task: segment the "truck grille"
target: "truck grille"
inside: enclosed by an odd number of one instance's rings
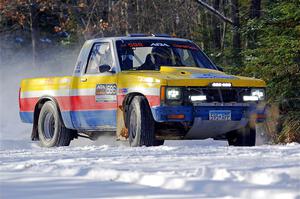
[[[240,102],[244,101],[242,99],[243,95],[247,95],[250,94],[250,89],[248,88],[217,88],[193,87],[189,87],[186,89],[186,93],[187,92],[185,96],[202,95],[206,95],[207,99],[206,102]]]

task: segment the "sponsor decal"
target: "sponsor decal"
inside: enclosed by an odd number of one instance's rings
[[[193,50],[197,50],[198,49],[194,46],[187,45],[173,44],[172,46],[176,48],[189,49]]]
[[[128,43],[128,46],[131,47],[142,47],[145,46],[141,43]]]
[[[153,43],[149,46],[154,47],[158,47],[156,46],[165,47],[169,47],[169,45],[165,43]]]
[[[212,79],[216,78],[223,79],[237,79],[239,78],[230,75],[220,74],[209,73],[205,73],[203,74],[193,74],[192,73],[191,78],[205,78]]]
[[[75,68],[75,73],[77,74],[81,72],[81,69],[82,63],[83,62],[79,61]]]
[[[115,102],[116,100],[117,89],[117,85],[115,84],[98,84],[96,85],[96,89],[95,98],[96,102]]]

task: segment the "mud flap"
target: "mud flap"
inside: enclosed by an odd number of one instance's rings
[[[117,110],[117,126],[116,139],[119,140],[127,140],[128,136],[128,130],[125,125],[124,116],[124,114],[122,106],[119,106]]]
[[[257,123],[256,126],[256,143],[255,145],[257,146],[266,144],[270,144],[272,143],[272,139],[269,132],[268,131],[267,124],[265,123]]]

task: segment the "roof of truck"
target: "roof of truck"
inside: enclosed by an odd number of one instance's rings
[[[106,40],[111,40],[115,41],[120,40],[142,40],[146,39],[157,40],[174,40],[178,41],[193,42],[190,40],[181,38],[171,37],[173,36],[159,35],[152,35],[136,34],[132,34],[132,35],[116,37],[109,37],[97,38],[89,40],[89,41],[93,43],[96,42]]]

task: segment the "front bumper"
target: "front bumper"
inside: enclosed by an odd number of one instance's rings
[[[252,103],[202,103],[201,105],[195,106],[164,106],[152,107],[153,116],[156,122],[193,122],[195,118],[201,118],[201,120],[209,120],[209,111],[214,110],[231,110],[231,120],[234,121],[241,121],[239,120],[250,118],[252,114],[260,115],[258,122],[262,121],[263,117],[265,113],[265,108],[260,106],[256,103],[250,104]],[[185,116],[179,119],[171,119],[167,116],[172,115],[180,115],[180,114]]]
[[[260,105],[256,103],[202,103],[201,105],[195,106],[163,106],[153,107],[152,110],[153,115],[156,122],[166,122],[170,123],[175,122],[185,122],[190,126],[189,130],[185,136],[185,139],[203,139],[212,137],[216,137],[227,133],[234,130],[239,129],[245,126],[250,122],[263,122],[265,113],[265,106]],[[231,111],[231,120],[222,121],[218,120],[209,120],[209,110],[222,110]],[[169,115],[185,115],[179,119],[170,119]]]

